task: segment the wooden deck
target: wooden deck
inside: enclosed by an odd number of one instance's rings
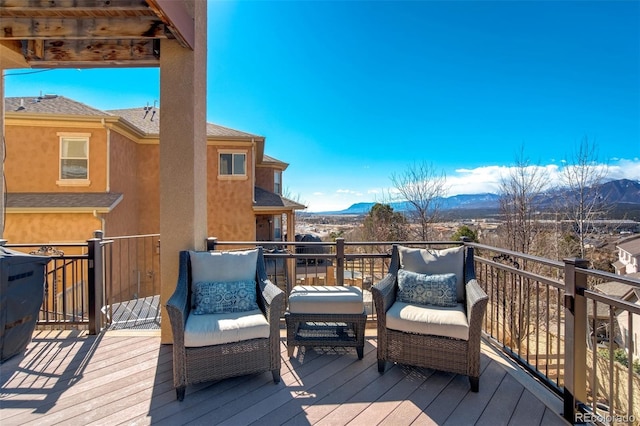
[[[36,332],[25,354],[17,356],[0,365],[0,422],[3,426],[56,424],[83,425],[191,424],[260,425],[415,425],[438,424],[465,425],[567,425],[559,415],[563,406],[560,400],[484,343],[479,394],[470,393],[467,377],[395,365],[382,375],[377,372],[375,336],[367,336],[364,360],[359,361],[354,350],[312,349],[297,351],[294,359],[287,359],[284,338],[282,345],[282,382],[274,385],[270,373],[233,378],[218,382],[188,387],[184,402],[176,401],[172,381],[172,360],[171,345],[161,345],[158,333],[150,331],[110,331],[96,337],[65,331]]]

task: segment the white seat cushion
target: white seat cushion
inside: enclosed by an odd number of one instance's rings
[[[256,338],[269,338],[270,330],[269,324],[261,310],[254,310],[252,311],[231,313],[196,315],[190,314],[187,319],[185,327],[185,347],[199,347],[223,344],[248,340]]]
[[[400,331],[418,334],[424,334],[455,338],[457,339],[468,340],[469,334],[469,327],[464,306],[461,302],[454,307],[443,307],[412,304],[396,301],[389,309],[386,314],[386,324],[387,328]]]
[[[354,286],[295,286],[292,291],[289,297],[289,313],[296,313],[344,314],[362,314],[364,310],[362,290]]]

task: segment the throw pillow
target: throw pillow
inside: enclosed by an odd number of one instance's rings
[[[464,269],[464,246],[459,246],[441,250],[427,249],[421,249],[398,246],[399,254],[400,268],[419,273],[428,274],[436,274],[455,273],[457,281],[457,300],[461,303],[464,299],[465,290]]]
[[[195,283],[200,282],[220,282],[251,281],[256,279],[258,249],[250,250],[201,252],[190,251],[191,273],[192,307],[195,307]]]
[[[397,300],[405,303],[409,303],[425,305],[432,305],[444,307],[455,307],[457,304],[456,284],[457,284],[456,274],[452,273],[428,275],[400,269],[398,272],[398,289]]]
[[[256,298],[256,280],[249,281],[217,282],[196,282],[194,286],[195,306],[193,311],[194,315],[225,313],[244,312],[258,309]]]

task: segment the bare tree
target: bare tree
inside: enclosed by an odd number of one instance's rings
[[[540,230],[537,215],[539,210],[538,204],[544,191],[547,189],[549,181],[544,169],[538,165],[532,165],[521,149],[515,161],[514,166],[510,168],[509,174],[502,178],[500,185],[500,208],[503,219],[507,244],[506,248],[526,254],[530,254]]]
[[[408,202],[411,207],[408,215],[414,223],[418,223],[418,239],[428,242],[430,235],[429,231],[432,224],[437,221],[439,216],[442,198],[446,195],[448,189],[446,186],[446,176],[444,172],[437,171],[433,164],[424,162],[411,164],[402,174],[392,174],[390,179],[398,194],[398,198]]]
[[[608,174],[608,165],[599,162],[597,146],[585,136],[577,146],[571,158],[567,160],[560,174],[561,183],[566,193],[563,197],[563,210],[567,218],[573,225],[571,231],[578,243],[579,254],[582,259],[587,259],[586,243],[593,232],[593,221],[605,217],[608,209],[600,190],[601,185]]]
[[[503,219],[504,240],[508,249],[525,254],[539,254],[534,252],[539,250],[543,240],[541,227],[538,220],[539,204],[546,189],[549,181],[544,168],[538,165],[532,165],[521,148],[520,153],[516,156],[515,163],[509,170],[508,175],[503,177],[500,184],[500,208]],[[529,285],[516,275],[504,271],[498,270],[495,277],[499,289],[494,295],[499,310],[503,312],[505,324],[514,343],[519,346],[524,344],[535,325],[530,320],[527,315],[520,314],[529,311],[534,306],[537,287]],[[493,259],[514,268],[527,270],[528,266],[526,259],[516,260],[506,254]]]

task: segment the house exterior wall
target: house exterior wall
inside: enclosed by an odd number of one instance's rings
[[[55,214],[8,213],[5,237],[12,243],[44,242],[83,242],[92,237],[95,230],[103,230],[106,237],[142,234],[155,234],[160,232],[160,148],[158,139],[141,138],[115,121],[88,120],[63,122],[45,119],[10,119],[7,124],[7,160],[5,164],[8,192],[107,192],[124,194],[121,200],[110,213],[94,214],[59,213]],[[207,146],[207,234],[223,240],[268,240],[273,238],[272,215],[256,215],[253,209],[255,185],[270,191],[274,191],[274,172],[283,168],[270,165],[256,164],[254,141],[246,140],[209,140]],[[59,185],[60,133],[89,135],[89,185]],[[219,176],[219,156],[220,152],[241,152],[246,154],[246,176]]]
[[[253,199],[254,183],[253,174],[254,154],[251,143],[219,143],[207,146],[208,176],[207,182],[208,205],[208,234],[222,240],[256,240],[256,220],[253,211]],[[246,163],[247,177],[219,177],[219,152],[229,150],[238,153],[242,152],[246,154]]]
[[[159,144],[139,144],[137,147],[137,167],[138,173],[136,182],[137,188],[138,232],[141,234],[151,234],[160,232],[160,180],[159,173],[160,169],[159,148]]]
[[[7,125],[5,129],[6,145],[6,151],[5,172],[8,192],[104,192],[106,188],[106,133],[106,129],[99,123],[84,123],[71,126],[61,126],[55,123],[46,123],[30,121],[20,122],[18,126],[15,120],[7,120]],[[79,134],[90,134],[89,143],[89,160],[88,173],[90,184],[81,186],[69,185],[60,186],[56,183],[59,179],[60,147],[60,137],[58,133]]]
[[[134,235],[138,233],[139,212],[138,207],[138,194],[137,181],[138,177],[137,150],[136,143],[128,138],[112,130],[109,134],[109,192],[122,193],[123,197],[121,202],[110,213],[105,215],[105,227],[104,231],[106,236],[115,236]]]
[[[629,322],[629,311],[623,310],[617,315],[617,319],[621,334],[621,338],[623,342],[624,348],[628,353],[629,337],[629,330],[628,326]],[[633,333],[632,340],[634,356],[634,360],[640,360],[640,346],[639,348],[640,340],[640,319],[637,315],[633,315],[632,321]],[[640,304],[637,300],[634,304]]]
[[[101,220],[88,213],[8,213],[5,231],[5,238],[11,243],[51,243],[74,242],[83,242],[93,237],[93,231],[101,228]]]
[[[276,169],[272,167],[264,166],[256,166],[256,186],[272,192],[274,192],[274,173]]]

